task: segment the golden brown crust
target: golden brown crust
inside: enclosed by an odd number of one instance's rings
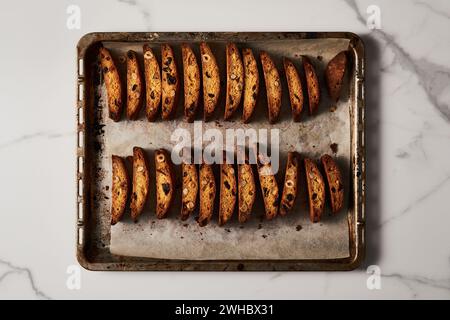
[[[197,168],[195,164],[182,163],[182,200],[181,219],[185,220],[195,211],[197,199],[198,189],[198,177]]]
[[[341,171],[337,164],[331,156],[326,154],[321,157],[321,162],[323,166],[328,187],[330,198],[332,212],[335,213],[339,212],[342,208],[344,203],[344,186]]]
[[[142,98],[143,86],[141,74],[139,65],[136,53],[130,49],[127,53],[127,105],[126,114],[128,119],[133,120],[138,118],[142,103]]]
[[[112,191],[111,221],[111,225],[115,225],[123,216],[125,209],[127,201],[129,189],[129,180],[126,168],[124,159],[116,155],[112,155],[112,186],[111,193]]]
[[[220,193],[219,216],[219,224],[220,226],[224,225],[227,221],[229,221],[233,214],[236,202],[236,198],[237,190],[235,172],[234,168],[232,164],[223,163],[220,167]]]
[[[178,100],[179,92],[179,80],[177,68],[173,51],[171,47],[167,44],[161,44],[162,70],[162,80],[161,84],[162,92],[162,118],[165,120],[171,119],[175,114]]]
[[[293,120],[296,122],[300,121],[301,117],[301,113],[303,108],[304,100],[303,91],[301,82],[300,77],[296,68],[292,61],[284,57],[283,62],[286,76],[289,92],[292,114]]]
[[[198,107],[199,100],[200,94],[200,86],[201,82],[200,77],[200,69],[197,60],[193,51],[191,47],[187,44],[182,44],[183,73],[184,77],[184,117],[187,122],[193,122],[195,118],[196,111]]]
[[[244,69],[241,57],[239,51],[238,47],[233,43],[228,43],[226,47],[226,56],[227,74],[226,97],[224,120],[229,120],[239,105],[241,100],[244,83]]]
[[[252,168],[247,159],[246,158],[246,163],[238,164],[238,184],[239,190],[238,194],[239,206],[239,214],[238,219],[240,223],[245,223],[250,217],[253,206],[255,200],[256,190],[255,182]]]
[[[217,105],[220,93],[220,80],[219,69],[217,64],[216,59],[211,50],[209,46],[205,42],[201,42],[200,47],[202,67],[203,90],[204,110],[204,120],[206,121],[210,120],[212,116]]]
[[[325,76],[328,92],[332,101],[336,102],[339,100],[341,92],[343,81],[344,75],[346,70],[347,62],[347,58],[346,51],[342,51],[329,61],[325,71]]]
[[[260,57],[263,69],[265,84],[267,93],[268,113],[270,123],[274,123],[278,120],[280,112],[281,106],[282,91],[280,77],[277,69],[275,65],[269,54],[264,51],[260,52]]]
[[[199,216],[197,222],[202,227],[207,225],[211,219],[213,212],[214,208],[214,204],[216,192],[216,187],[214,175],[211,165],[205,164],[201,164],[200,167],[199,179],[200,191],[200,205]]]
[[[259,92],[259,74],[256,60],[251,49],[245,48],[242,52],[243,57],[245,81],[244,88],[243,112],[242,119],[244,123],[248,123],[254,111],[256,104]]]
[[[159,64],[155,55],[152,49],[148,45],[144,45],[143,49],[144,55],[144,71],[146,87],[146,116],[149,121],[154,121],[156,118],[158,113],[161,100],[161,73]]]
[[[143,149],[138,147],[133,147],[133,160],[132,189],[130,206],[131,212],[131,218],[136,222],[142,211],[147,199],[149,188],[149,180],[150,182],[148,161]]]
[[[304,158],[305,170],[305,175],[307,183],[309,204],[310,210],[310,218],[311,222],[319,222],[321,218],[324,209],[325,197],[325,186],[323,178],[317,166],[314,161]]]
[[[171,162],[170,157],[167,151],[163,149],[160,149],[155,152],[156,186],[156,215],[159,220],[165,217],[171,205],[173,198],[175,184],[174,183],[174,179],[172,166]]]
[[[295,202],[298,192],[298,174],[300,169],[299,167],[298,156],[296,152],[289,152],[287,162],[286,168],[285,177],[281,199],[280,204],[280,215],[285,216],[294,206]]]
[[[109,117],[114,121],[119,121],[121,117],[123,108],[122,101],[122,88],[120,79],[119,74],[111,55],[109,51],[106,48],[102,47],[99,50],[100,62],[103,73],[104,80],[106,88],[108,104],[109,112]]]
[[[317,113],[318,108],[320,101],[320,88],[316,72],[313,65],[308,57],[304,56],[302,58],[303,65],[306,81],[308,95],[309,107],[309,111],[310,115]]]
[[[260,153],[257,158],[258,164],[258,172],[261,189],[263,197],[266,217],[266,219],[270,220],[274,218],[277,214],[278,210],[279,196],[279,190],[277,182],[274,174],[272,168],[271,164],[268,160],[268,157],[264,157]]]

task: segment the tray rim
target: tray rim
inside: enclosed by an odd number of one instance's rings
[[[365,97],[365,59],[364,44],[362,40],[357,34],[350,32],[92,32],[81,37],[77,45],[76,68],[77,72],[76,93],[76,124],[77,130],[76,161],[76,254],[78,263],[84,268],[91,271],[235,271],[348,271],[356,269],[362,264],[366,252],[365,237]],[[80,123],[80,119],[86,119],[86,91],[84,69],[84,57],[87,50],[97,43],[104,41],[133,42],[154,41],[189,41],[178,37],[186,34],[194,38],[209,41],[232,41],[243,42],[242,37],[248,41],[263,40],[275,40],[329,38],[342,38],[350,40],[349,49],[353,51],[355,58],[355,77],[354,86],[350,87],[356,100],[356,107],[352,111],[354,120],[351,124],[352,155],[351,166],[352,185],[354,196],[354,213],[348,217],[349,223],[349,234],[355,233],[354,243],[350,240],[350,257],[335,259],[318,259],[244,260],[174,260],[119,256],[109,253],[110,262],[99,262],[91,261],[86,253],[87,245],[85,240],[88,231],[85,227],[86,201],[86,181],[85,177],[86,167],[86,147],[85,120]]]

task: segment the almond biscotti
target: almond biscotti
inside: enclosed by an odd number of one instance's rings
[[[178,101],[179,91],[179,78],[174,53],[171,47],[167,44],[162,44],[161,47],[162,71],[162,80],[161,84],[162,92],[161,98],[162,97],[161,103],[162,109],[162,118],[165,120],[171,119],[175,114]]]
[[[173,170],[170,158],[168,152],[163,149],[160,149],[155,152],[156,185],[156,215],[158,219],[164,218],[167,214],[172,202],[174,193],[174,189],[175,185],[174,180]]]
[[[277,214],[278,210],[279,198],[279,188],[268,157],[258,154],[257,158],[258,166],[258,173],[264,204],[266,219],[270,220],[274,218]]]
[[[204,110],[204,120],[206,121],[210,120],[213,114],[218,102],[220,93],[220,78],[218,65],[216,59],[207,43],[201,41],[200,46],[202,69],[203,90]]]
[[[284,182],[279,211],[282,216],[286,215],[294,207],[295,201],[297,197],[298,191],[298,185],[299,167],[298,154],[295,152],[289,152],[287,162]]]
[[[303,65],[306,81],[308,95],[309,107],[309,111],[310,115],[317,113],[320,100],[320,89],[318,80],[316,72],[314,67],[310,59],[306,56],[302,56]]]
[[[184,79],[184,117],[187,122],[194,122],[195,116],[198,106],[200,94],[200,86],[201,82],[200,77],[200,71],[198,63],[194,53],[191,47],[187,44],[183,44],[182,47],[183,71]]]
[[[244,69],[241,57],[238,49],[235,43],[228,43],[226,47],[226,56],[227,74],[226,97],[224,120],[229,120],[239,105],[241,100],[244,83]]]
[[[324,209],[325,199],[325,186],[323,177],[314,161],[305,158],[304,161],[305,171],[305,175],[307,183],[308,195],[310,214],[310,218],[311,222],[315,223],[320,221]]]
[[[124,159],[116,155],[112,155],[112,192],[111,221],[111,225],[115,225],[123,216],[127,202],[129,189],[129,180],[126,168]]]
[[[327,183],[330,199],[331,208],[333,213],[337,213],[342,209],[344,202],[344,186],[341,171],[337,164],[331,156],[326,154],[321,157],[321,162],[323,166]]]
[[[251,49],[245,48],[242,52],[243,57],[244,69],[244,87],[243,110],[242,120],[245,124],[249,122],[255,108],[259,92],[259,74],[256,60]]]
[[[331,59],[327,65],[325,72],[325,78],[327,86],[328,92],[332,101],[337,102],[340,98],[343,81],[344,75],[346,70],[347,62],[347,56],[346,51],[341,51],[343,52],[338,53],[335,57]]]
[[[109,51],[106,48],[102,47],[99,50],[100,65],[102,69],[107,95],[109,113],[109,117],[114,121],[119,121],[121,117],[123,108],[122,101],[122,88],[120,79],[119,74],[111,55]]]
[[[293,120],[296,122],[300,121],[301,117],[301,113],[303,108],[304,100],[302,85],[297,69],[293,63],[290,59],[284,58],[283,61],[289,92],[291,107]]]
[[[272,124],[278,120],[281,108],[281,103],[282,93],[280,77],[277,69],[272,59],[267,52],[263,51],[260,53],[260,57],[263,70],[266,89],[267,95],[268,113],[269,121]]]
[[[133,161],[132,185],[132,189],[130,206],[131,212],[131,218],[136,221],[142,212],[148,196],[150,178],[148,161],[145,153],[143,149],[139,147],[133,147]]]
[[[245,163],[241,164],[238,164],[238,202],[239,210],[238,219],[240,223],[244,223],[249,220],[252,210],[255,199],[256,189],[252,166],[249,164],[248,159],[245,159]]]
[[[146,87],[146,116],[149,121],[154,121],[156,118],[159,110],[161,99],[161,73],[159,64],[155,55],[152,49],[147,45],[143,45],[144,67],[144,72]]]
[[[220,165],[220,188],[219,221],[220,227],[230,220],[234,211],[235,206],[236,202],[237,189],[235,173],[234,166],[231,164],[224,163]]]
[[[126,64],[127,62],[127,103],[126,112],[127,118],[131,120],[135,120],[138,118],[142,103],[143,84],[139,65],[136,53],[130,49],[127,53]]]
[[[216,185],[212,165],[204,163],[200,165],[199,176],[199,184],[200,188],[199,201],[199,214],[197,222],[202,227],[207,225],[211,219],[213,212],[214,208],[214,204],[216,193]]]
[[[197,201],[198,189],[198,177],[197,168],[195,164],[188,163],[182,162],[182,200],[181,219],[186,220],[195,210]]]

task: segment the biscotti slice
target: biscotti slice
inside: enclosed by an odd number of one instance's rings
[[[327,86],[328,92],[332,101],[337,102],[340,98],[343,81],[344,75],[346,70],[347,62],[347,56],[346,51],[341,51],[343,52],[338,53],[335,57],[331,59],[327,65],[325,72],[325,78]]]
[[[320,221],[324,209],[325,197],[325,186],[324,181],[322,175],[319,170],[314,161],[308,159],[304,159],[305,171],[305,175],[307,183],[308,195],[310,214],[310,218],[311,222],[315,223]]]
[[[260,57],[263,69],[265,83],[267,95],[268,113],[269,121],[271,124],[276,122],[279,117],[281,106],[281,101],[282,93],[280,77],[277,69],[273,61],[267,52],[263,51],[260,53]]]
[[[149,188],[149,183],[150,179],[149,174],[149,168],[147,158],[143,149],[139,147],[133,147],[133,165],[132,184],[131,203],[130,201],[131,216],[134,221],[136,221],[142,212],[147,199]]]
[[[110,53],[106,48],[102,47],[99,49],[100,63],[103,73],[104,80],[106,88],[108,104],[109,113],[109,117],[114,121],[119,121],[121,117],[123,108],[122,101],[122,89],[118,71]]]
[[[200,86],[201,82],[200,77],[200,71],[198,63],[194,53],[191,47],[187,44],[183,44],[182,47],[183,71],[184,79],[184,116],[187,122],[193,122],[195,118],[196,111],[198,106],[200,94]]]
[[[174,179],[172,166],[169,154],[163,149],[160,149],[155,152],[156,186],[156,214],[157,218],[161,219],[166,216],[172,202],[174,191]]]
[[[124,213],[127,201],[129,189],[129,180],[126,168],[124,159],[116,155],[112,155],[112,191],[111,221],[111,225],[115,225],[122,217]]]
[[[239,105],[241,100],[244,83],[244,69],[241,57],[239,51],[237,47],[234,43],[229,43],[226,47],[226,56],[227,74],[226,97],[225,110],[224,119],[229,120]]]
[[[259,92],[259,74],[256,60],[251,49],[245,48],[242,52],[243,57],[244,69],[244,89],[243,112],[242,119],[244,123],[248,123],[254,111],[256,104]]]
[[[266,217],[266,219],[270,220],[274,218],[277,214],[278,210],[279,196],[279,188],[268,157],[258,154],[257,160],[258,164],[258,174],[262,193],[263,197]]]
[[[197,168],[195,164],[186,163],[182,163],[182,200],[181,219],[186,220],[194,211],[196,207],[197,198],[198,192],[198,177]]]
[[[214,204],[216,192],[216,187],[214,175],[212,165],[206,164],[204,163],[200,165],[199,175],[200,195],[199,193],[200,203],[199,216],[197,221],[199,225],[203,227],[207,225],[211,219],[213,212],[214,208]]]
[[[137,56],[135,52],[130,49],[127,53],[127,103],[126,114],[128,119],[133,120],[138,118],[142,103],[142,98],[143,86],[141,74],[138,61]]]
[[[220,226],[224,225],[228,221],[229,221],[233,214],[236,202],[237,187],[236,182],[235,172],[234,168],[232,164],[223,163],[220,167],[220,193],[219,216],[219,224]]]
[[[170,119],[176,112],[177,105],[179,93],[179,80],[178,73],[173,50],[168,44],[161,44],[162,70],[162,80],[161,84],[162,90],[162,118],[166,120]]]
[[[313,65],[308,57],[302,56],[303,65],[306,81],[308,95],[309,107],[309,111],[310,115],[317,113],[318,108],[320,100],[320,89],[318,80],[316,72]]]
[[[300,169],[299,166],[298,156],[296,152],[289,152],[287,162],[284,182],[279,211],[282,216],[286,215],[293,208],[298,192],[298,174]]]
[[[146,87],[146,116],[149,121],[154,121],[156,118],[158,113],[161,100],[161,73],[159,64],[155,55],[152,49],[148,45],[144,45],[143,50],[144,54],[144,71]]]
[[[339,212],[342,208],[344,203],[344,186],[341,171],[337,164],[331,156],[326,154],[321,157],[321,162],[324,169],[328,187],[330,198],[332,212],[335,213]]]
[[[253,206],[255,200],[256,190],[255,182],[252,168],[247,158],[243,164],[238,164],[238,189],[239,212],[238,219],[240,223],[246,222],[250,217]]]
[[[284,58],[283,62],[287,81],[289,92],[293,120],[296,122],[300,121],[302,109],[303,109],[304,99],[303,91],[301,82],[300,77],[296,68],[292,61],[290,59]]]
[[[213,114],[218,102],[220,93],[220,82],[219,69],[217,64],[216,59],[211,50],[209,46],[205,42],[201,42],[200,46],[202,69],[203,90],[204,110],[204,120],[206,121],[210,120]]]

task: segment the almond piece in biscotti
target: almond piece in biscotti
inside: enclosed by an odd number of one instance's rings
[[[325,175],[329,192],[331,208],[333,213],[337,213],[342,209],[344,202],[344,186],[341,171],[337,164],[331,156],[326,154],[321,157],[321,162],[325,171]]]
[[[184,117],[187,122],[193,122],[195,118],[196,113],[198,106],[200,95],[200,87],[201,83],[200,74],[200,69],[197,60],[193,51],[191,47],[187,44],[183,44],[182,47],[183,71],[184,87]]]
[[[310,214],[310,218],[311,222],[315,223],[320,221],[322,215],[324,210],[325,198],[325,186],[323,177],[314,161],[308,159],[304,159],[305,171],[305,175],[307,183],[309,206]]]
[[[239,51],[238,47],[233,43],[229,43],[226,47],[226,56],[227,74],[226,97],[224,120],[229,120],[232,116],[238,107],[240,103],[242,95],[244,84],[244,69],[241,57]]]
[[[127,173],[124,159],[116,155],[112,155],[112,186],[111,193],[112,191],[111,220],[111,225],[115,225],[123,216],[125,209],[128,197],[129,187],[129,178]]]
[[[317,113],[320,100],[320,88],[316,72],[314,67],[310,59],[306,56],[302,56],[303,67],[305,75],[306,82],[308,95],[309,107],[309,111],[310,115]]]
[[[200,189],[199,194],[199,214],[197,222],[202,227],[207,225],[211,219],[213,214],[215,197],[216,195],[216,187],[214,173],[211,165],[204,163],[200,165],[199,176],[199,185]]]
[[[286,215],[294,207],[295,201],[297,197],[298,191],[298,179],[300,167],[299,166],[298,154],[295,152],[289,152],[287,162],[284,182],[279,211],[282,216]]]
[[[290,59],[284,58],[283,62],[288,86],[291,106],[293,120],[296,122],[300,121],[302,109],[303,109],[304,99],[302,85],[299,74],[296,67]]]
[[[133,147],[133,161],[132,185],[132,189],[130,206],[131,212],[131,218],[136,221],[142,212],[148,196],[149,188],[149,183],[150,179],[149,175],[149,166],[147,158],[145,152],[142,148],[138,147]]]
[[[338,53],[335,57],[331,59],[327,65],[325,72],[325,78],[327,86],[328,92],[332,101],[337,102],[340,98],[343,81],[347,65],[347,56],[346,51],[341,51],[343,52]]]
[[[260,54],[260,55],[264,76],[265,83],[267,96],[268,112],[269,122],[272,124],[278,120],[281,108],[281,104],[282,92],[281,83],[279,74],[274,62],[267,52],[263,51]]]
[[[126,57],[127,65],[127,101],[126,114],[128,119],[133,120],[137,119],[142,105],[142,99],[143,85],[142,78],[138,61],[137,56],[135,52],[130,49],[127,53],[127,59]]]
[[[242,120],[244,123],[248,123],[254,111],[256,104],[259,92],[259,74],[256,60],[251,49],[247,48],[242,51],[244,67],[244,86],[243,111]]]
[[[200,45],[202,72],[203,88],[204,120],[207,121],[211,119],[218,102],[220,93],[220,78],[218,65],[215,57],[208,44],[201,42]]]
[[[171,119],[175,114],[178,101],[179,91],[180,84],[177,67],[173,50],[168,44],[162,44],[161,47],[162,72],[161,83],[162,93],[161,97],[162,119],[167,120]]]
[[[198,188],[198,177],[197,168],[195,164],[187,163],[182,162],[182,200],[181,219],[186,220],[195,210],[197,202]]]
[[[174,180],[173,170],[171,162],[170,157],[167,151],[163,149],[160,149],[155,152],[155,166],[156,172],[155,176],[156,180],[156,215],[158,219],[165,218],[171,205],[173,198],[175,185]]]
[[[146,90],[146,116],[149,121],[154,121],[157,117],[160,106],[161,98],[161,73],[159,64],[155,55],[152,49],[148,45],[144,45],[143,49],[144,65],[144,71]]]
[[[220,167],[220,188],[219,221],[220,227],[230,220],[234,211],[235,206],[236,202],[237,190],[235,172],[234,168],[232,164],[223,163]]]
[[[116,67],[112,57],[109,51],[106,48],[102,47],[99,50],[99,56],[105,84],[106,88],[108,105],[109,113],[109,117],[114,121],[119,121],[121,117],[123,109],[122,98],[122,87],[118,71]]]

